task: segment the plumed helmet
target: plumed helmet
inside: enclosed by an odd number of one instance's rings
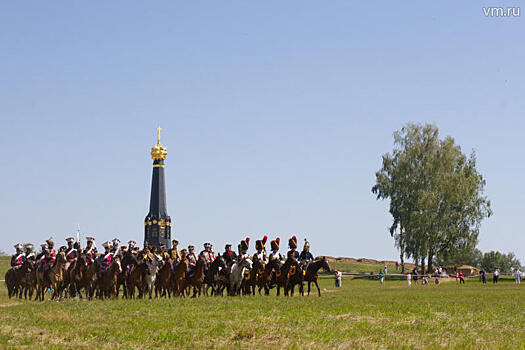
[[[54,245],[53,238],[51,237],[45,241],[48,245],[50,247],[52,247]]]
[[[296,249],[297,247],[297,239],[295,235],[293,236],[289,239],[289,245],[290,249]]]
[[[265,235],[262,240],[257,240],[256,243],[256,248],[257,250],[261,250],[264,249],[265,244],[268,238],[266,235]]]
[[[118,245],[120,244],[120,240],[118,238],[114,238],[112,241],[113,245]]]
[[[86,237],[87,244],[88,243],[92,243],[96,240],[92,237]]]
[[[111,242],[107,241],[103,243],[102,246],[107,249],[109,249],[111,246]]]
[[[128,244],[130,247],[134,247],[136,244],[136,242],[134,240],[130,240],[129,242],[128,240]]]
[[[34,246],[32,246],[34,245],[30,243],[26,243],[24,246],[25,249],[28,250],[32,250]]]
[[[75,238],[71,237],[67,237],[69,238],[66,238],[66,242],[69,244],[72,244],[74,242]]]
[[[240,249],[243,250],[248,250],[249,246],[250,238],[248,237],[246,238],[240,242]]]
[[[276,238],[276,239],[271,241],[271,249],[274,250],[279,250],[280,238]]]
[[[309,242],[305,237],[304,242],[304,246],[305,248],[309,248],[310,247],[310,243]]]
[[[23,247],[24,246],[20,243],[19,243],[14,246],[16,250],[21,250]]]

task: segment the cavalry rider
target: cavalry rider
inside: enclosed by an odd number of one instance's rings
[[[100,276],[98,277],[101,277],[109,266],[110,266],[114,258],[112,253],[111,251],[112,243],[108,241],[103,243],[103,246],[105,250],[104,254],[99,258],[99,261],[101,265]]]
[[[178,240],[174,239],[173,238],[172,243],[173,247],[169,250],[169,255],[173,262],[173,269],[175,268],[177,264],[181,261],[182,258],[181,253],[178,248],[178,244],[179,244]]]
[[[66,270],[69,265],[78,258],[78,253],[77,249],[73,246],[74,238],[72,237],[70,237],[66,239],[66,240],[68,244],[68,247],[65,254],[66,255],[67,263]]]
[[[25,253],[25,258],[30,261],[33,266],[36,260],[36,257],[33,250],[33,244],[29,243],[27,243],[24,245]]]
[[[275,240],[271,241],[271,248],[272,252],[269,256],[269,260],[276,260],[282,261],[283,259],[282,255],[279,252],[279,250],[280,238],[276,238]]]
[[[314,260],[314,256],[311,254],[310,249],[310,245],[306,238],[303,249],[299,257],[300,262],[307,265],[309,263]]]
[[[21,267],[23,263],[24,263],[26,259],[25,255],[22,250],[23,246],[19,243],[14,246],[16,250],[16,254],[12,255],[11,262],[11,266],[16,269]]]
[[[232,245],[230,244],[226,244],[225,247],[225,252],[223,253],[223,257],[225,261],[227,268],[229,269],[233,263],[237,258],[236,252],[232,251]]]
[[[122,258],[122,253],[119,247],[120,241],[118,238],[114,238],[112,241],[111,252],[113,256],[113,258],[117,256],[121,258]]]
[[[136,242],[134,240],[130,240],[129,242],[128,240],[128,247],[127,251],[129,255],[130,252],[131,254],[135,253],[135,252],[134,248],[135,250]]]
[[[267,261],[266,253],[265,248],[264,246],[268,238],[265,234],[262,240],[256,240],[256,245],[255,243],[256,248],[256,252],[253,256],[253,260],[259,259],[258,260],[264,265]]]
[[[188,250],[187,259],[188,257],[190,275],[192,274],[195,269],[197,264],[198,258],[197,254],[194,252],[194,248],[193,244],[188,246]]]
[[[289,239],[289,247],[290,249],[287,253],[287,258],[293,257],[294,258],[297,260],[299,260],[299,253],[296,251],[297,247],[297,239],[295,235]]]
[[[47,245],[48,244],[44,243],[42,244],[41,245],[41,251],[36,257],[36,261],[41,265],[39,266],[43,266],[45,257],[45,253],[47,249]]]
[[[164,262],[168,262],[170,257],[169,253],[165,250],[165,245],[163,244],[160,245],[160,250],[159,254],[161,258]]]
[[[214,258],[211,251],[211,244],[209,243],[204,243],[204,250],[200,252],[200,256],[201,255],[205,258],[207,265],[209,265],[213,262]]]
[[[93,243],[94,243],[94,238],[92,237],[86,237],[87,243],[87,245],[85,249],[84,248],[84,253],[86,257],[86,263],[89,264],[94,262],[94,259],[96,256],[97,251],[96,248]]]
[[[54,243],[52,237],[51,237],[47,240],[46,241],[47,245],[47,249],[45,250],[44,259],[44,271],[45,271],[49,270],[54,263],[56,259],[56,252],[54,248]]]
[[[247,251],[248,251],[250,239],[248,236],[245,240],[241,240],[240,245],[239,243],[238,248],[239,253],[238,260],[243,259],[248,257]]]

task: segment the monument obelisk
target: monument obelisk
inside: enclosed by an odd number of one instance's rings
[[[149,246],[156,246],[157,248],[163,243],[167,249],[171,248],[171,228],[172,224],[170,216],[167,214],[166,195],[165,172],[165,166],[164,162],[166,158],[167,152],[166,148],[160,143],[160,131],[162,130],[159,125],[157,129],[158,133],[157,138],[157,144],[152,148],[151,153],[153,161],[153,169],[151,189],[150,205],[149,212],[144,221],[145,229],[144,244],[149,244]]]

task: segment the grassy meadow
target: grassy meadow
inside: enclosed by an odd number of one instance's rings
[[[525,349],[525,285],[517,286],[509,280],[496,285],[482,285],[477,279],[458,286],[454,281],[438,284],[406,286],[405,281],[387,281],[382,287],[377,280],[343,280],[343,287],[336,290],[332,276],[323,276],[321,280],[322,296],[298,297],[290,298],[271,296],[146,300],[115,300],[101,301],[71,300],[59,302],[42,302],[8,299],[4,283],[0,289],[0,348],[11,349],[21,348],[78,349],[98,348],[103,349],[146,349],[150,348],[173,349],[259,349],[278,348],[297,349],[302,348],[323,349],[384,348],[492,348]],[[2,279],[8,264],[7,258],[0,258]]]

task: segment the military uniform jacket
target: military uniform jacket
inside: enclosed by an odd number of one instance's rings
[[[66,251],[66,259],[69,260],[76,260],[78,256],[78,253],[76,248],[71,248]]]
[[[204,257],[207,263],[210,264],[214,259],[213,260],[211,252],[209,252],[205,250],[204,250],[199,254],[202,254]]]
[[[33,263],[37,260],[36,259],[35,255],[33,251],[32,251],[28,253],[25,253],[25,258],[31,262],[32,263]]]
[[[263,263],[266,263],[267,261],[266,253],[263,251],[259,252],[261,253],[257,252],[253,255],[253,260],[255,260],[257,259]]]
[[[299,260],[300,256],[298,252],[294,250],[290,250],[289,252],[288,250],[287,256],[288,258],[292,256],[297,260]]]
[[[281,261],[283,260],[283,256],[278,252],[274,253],[272,252],[269,257],[270,260],[279,259],[277,260]]]
[[[20,254],[16,254],[12,255],[11,262],[11,266],[13,267],[22,265],[25,262],[26,258],[24,253],[18,253]]]
[[[232,251],[228,252],[224,252],[223,257],[224,258],[227,265],[228,265],[232,264],[237,257],[236,253]]]
[[[176,248],[171,248],[169,252],[170,255],[172,260],[179,262],[182,258],[180,251]]]
[[[192,254],[188,254],[187,257],[190,266],[192,265],[196,265],[197,263],[198,258],[196,254],[194,253],[190,253]]]
[[[49,249],[45,251],[45,261],[47,262],[51,262],[55,260],[56,258],[56,253],[54,249]]]
[[[303,250],[300,255],[299,260],[302,261],[313,261],[314,259],[313,255],[311,253],[304,250]]]

